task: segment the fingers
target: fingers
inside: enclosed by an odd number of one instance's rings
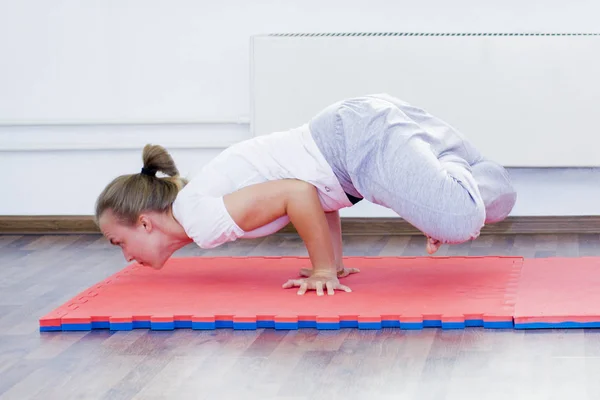
[[[308,284],[306,282],[302,282],[302,284],[300,284],[300,287],[297,293],[299,295],[304,295],[308,288]]]
[[[303,282],[303,280],[300,280],[290,279],[282,285],[282,288],[286,288],[284,289],[300,286]]]
[[[323,283],[319,281],[315,282],[314,287],[312,284],[309,288],[309,283],[302,279],[291,279],[282,285],[282,288],[286,289],[294,287],[299,287],[297,294],[300,295],[304,295],[308,289],[315,289],[318,295],[322,296],[324,294],[323,289]]]
[[[340,284],[339,283],[336,287],[337,289],[342,290],[346,292],[352,292],[352,290],[348,287],[344,285]]]
[[[322,296],[324,295],[323,284],[321,281],[317,281],[315,284],[315,288],[318,296]]]
[[[329,281],[326,283],[327,293],[329,295],[334,295],[335,293],[334,287],[331,281]]]

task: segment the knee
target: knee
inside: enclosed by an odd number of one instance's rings
[[[499,222],[503,220],[510,214],[516,203],[517,197],[517,193],[512,183],[507,170],[499,164],[489,161],[484,161],[474,166],[473,169],[474,176],[478,184],[482,199],[484,203],[486,215],[485,223],[489,224]]]
[[[500,195],[495,199],[488,204],[486,204],[486,215],[485,224],[497,223],[505,219],[509,215],[513,208],[516,203],[517,195],[515,191],[508,191]]]
[[[473,203],[473,207],[470,208],[469,212],[451,215],[447,215],[438,220],[434,226],[429,226],[428,229],[423,230],[424,234],[433,238],[445,244],[456,244],[463,243],[478,237],[485,223],[486,215],[484,207],[480,204]]]
[[[442,232],[440,241],[450,244],[456,244],[466,242],[474,239],[478,237],[485,223],[486,217],[486,211],[482,206],[476,205],[472,210],[472,212],[462,216],[459,218],[454,218],[447,224],[446,229]]]

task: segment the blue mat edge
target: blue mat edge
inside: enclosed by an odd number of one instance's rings
[[[76,331],[107,330],[116,331],[127,331],[135,329],[164,330],[186,329],[199,330],[211,330],[222,329],[245,330],[269,329],[284,330],[310,329],[325,330],[336,330],[348,328],[355,328],[361,330],[377,330],[385,328],[396,328],[402,330],[420,330],[428,328],[441,328],[445,330],[456,329],[463,329],[471,327],[482,327],[490,329],[507,329],[524,330],[547,329],[573,329],[600,328],[600,321],[584,322],[574,322],[570,321],[556,322],[515,323],[514,321],[502,321],[488,322],[481,320],[467,320],[463,323],[457,322],[443,323],[438,320],[425,320],[421,323],[404,323],[400,321],[386,320],[379,322],[362,322],[350,320],[344,320],[337,323],[332,322],[322,323],[304,320],[296,322],[288,322],[278,323],[268,320],[262,320],[254,322],[237,322],[220,320],[213,322],[201,322],[183,321],[165,322],[135,321],[131,323],[111,323],[107,321],[100,321],[87,324],[63,324],[59,326],[39,326],[39,332]]]
[[[600,321],[588,322],[583,322],[564,321],[560,322],[543,322],[521,323],[514,323],[514,330],[523,330],[546,329],[562,329],[566,328],[573,329],[596,328],[600,328]]]
[[[361,330],[379,330],[385,328],[396,328],[402,330],[421,330],[427,328],[440,328],[444,330],[463,329],[470,327],[481,327],[491,329],[514,329],[515,325],[513,320],[487,322],[479,318],[462,322],[443,322],[439,320],[425,320],[421,323],[407,323],[396,320],[383,320],[379,322],[360,322],[356,320],[343,320],[339,322],[318,322],[314,320],[301,320],[297,322],[276,322],[272,320],[259,320],[255,322],[235,322],[231,320],[220,320],[212,322],[195,322],[188,320],[181,320],[170,322],[137,321],[121,323],[111,323],[107,321],[95,321],[91,323],[79,324],[62,324],[58,326],[39,326],[40,332],[72,331],[109,330],[114,331],[127,331],[135,329],[146,329],[158,331],[181,329],[206,330],[226,329],[241,330],[271,329],[280,330],[314,329],[321,330],[336,330],[348,328],[355,328]],[[596,325],[600,327],[600,322]]]

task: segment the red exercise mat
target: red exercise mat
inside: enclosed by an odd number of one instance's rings
[[[339,291],[333,296],[317,296],[313,290],[299,297],[296,289],[281,289],[282,283],[297,276],[300,268],[310,268],[310,261],[304,257],[191,257],[170,259],[164,268],[158,271],[133,264],[80,294],[40,319],[40,331],[105,329],[124,330],[137,328],[158,329],[190,328],[195,329],[231,328],[236,329],[255,329],[259,328],[292,329],[302,328],[333,329],[352,327],[363,329],[379,329],[383,327],[397,327],[403,329],[420,329],[424,327],[461,328],[468,326],[481,326],[493,328],[512,328],[516,293],[523,260],[519,257],[346,257],[345,266],[361,268],[361,272],[342,279],[354,292],[350,293]]]
[[[520,281],[514,319],[516,329],[555,328],[571,328],[600,327],[600,257],[583,257],[581,258],[552,258],[530,259],[525,261]]]

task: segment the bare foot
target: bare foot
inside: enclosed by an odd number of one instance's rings
[[[427,240],[426,250],[429,255],[433,254],[437,252],[441,246],[441,242],[435,239],[428,237]]]

